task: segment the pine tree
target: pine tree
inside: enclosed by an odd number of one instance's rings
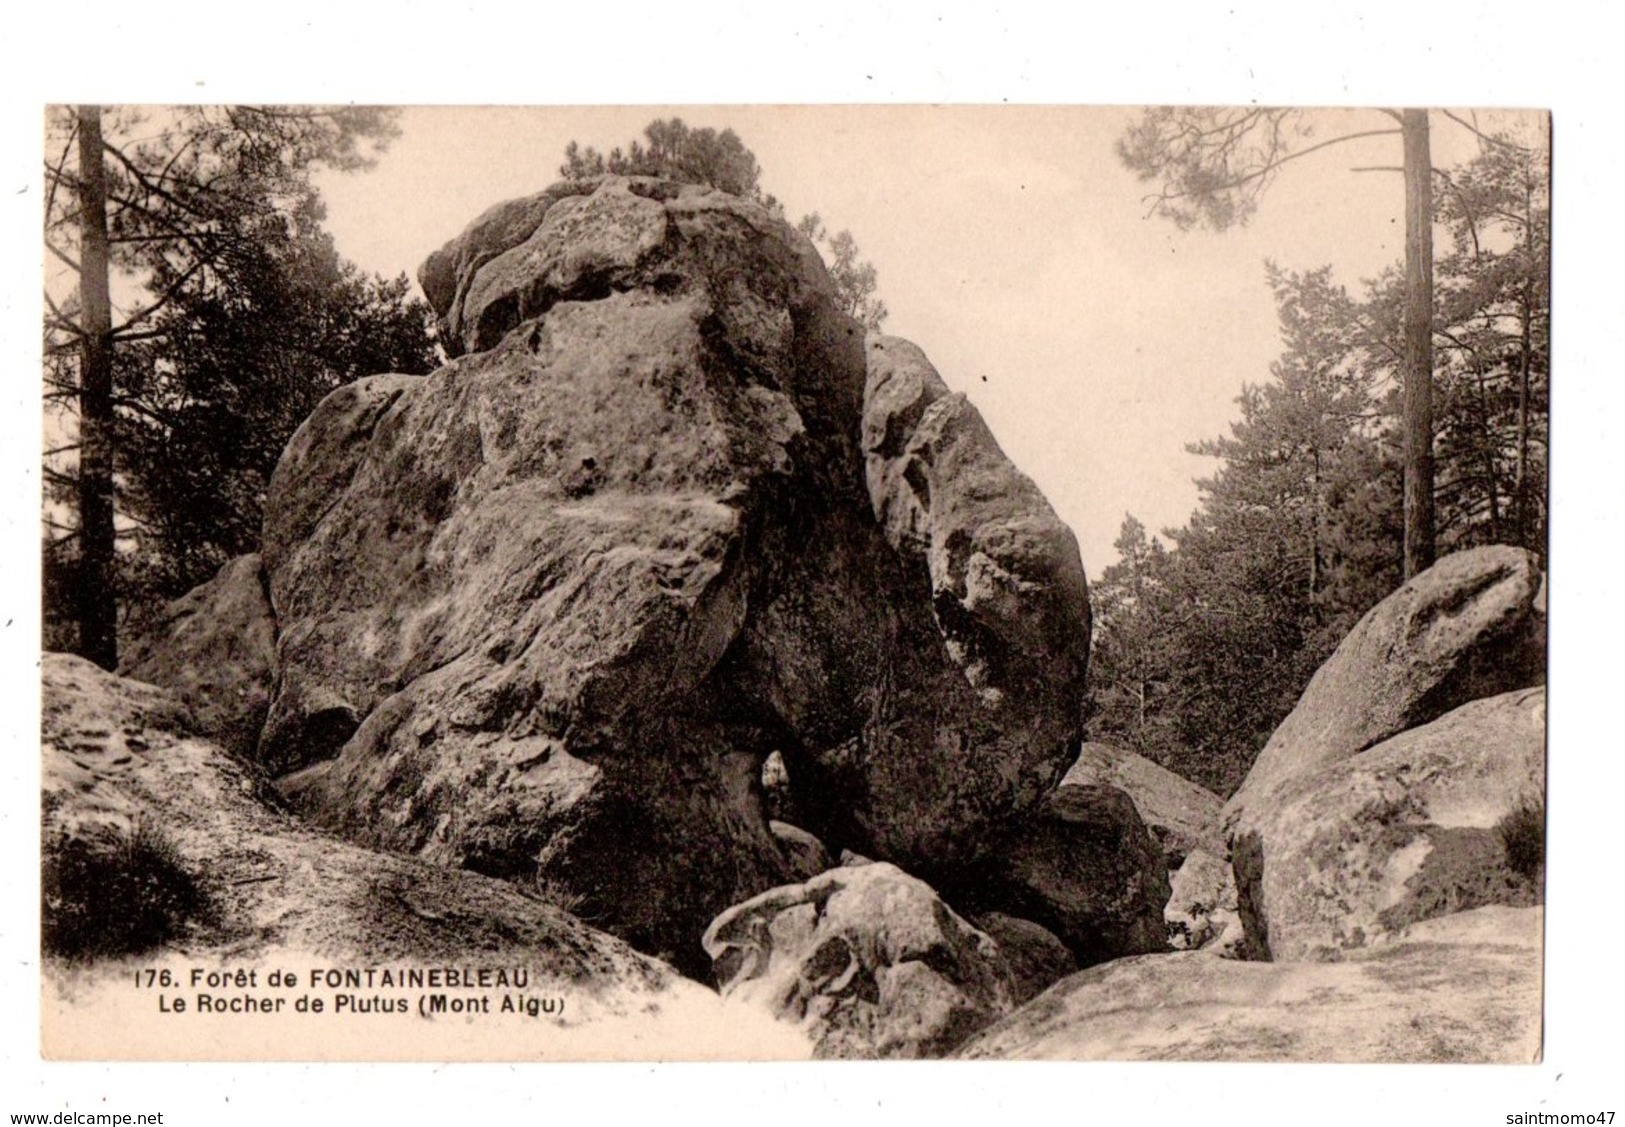
[[[264,300],[270,264],[281,259],[292,272],[295,246],[311,236],[321,208],[308,176],[316,167],[359,169],[395,133],[391,113],[373,108],[221,107],[85,107],[48,112],[46,244],[57,264],[46,280],[47,507],[47,590],[71,592],[78,632],[73,647],[104,666],[115,666],[118,605],[142,594],[128,585],[132,548],[166,544],[164,531],[153,532],[151,517],[171,491],[195,482],[191,500],[235,489],[228,471],[237,446],[281,445],[292,427],[273,434],[264,415],[199,414],[199,402],[221,403],[197,384],[200,340],[224,353],[230,332],[248,332],[251,316],[272,319],[259,330],[274,338],[278,318],[298,313]],[[249,366],[211,377],[247,396],[279,397],[290,413],[304,400],[284,383],[259,388],[266,371]],[[184,542],[170,536],[169,586],[199,572],[193,537],[202,534],[196,522]],[[399,304],[405,290],[373,287],[374,296]],[[250,524],[258,520],[230,502],[224,506]],[[330,382],[330,373],[312,369],[313,384]],[[173,453],[189,442],[188,458]]]

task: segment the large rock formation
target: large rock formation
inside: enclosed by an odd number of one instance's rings
[[[1501,545],[1455,552],[1408,582],[1365,615],[1313,677],[1294,709],[1274,732],[1243,783],[1223,809],[1223,824],[1231,839],[1246,832],[1250,809],[1266,807],[1276,788],[1476,699],[1545,682],[1545,615],[1535,604],[1544,582],[1537,558],[1525,550]]]
[[[736,1006],[543,899],[543,890],[354,846],[317,833],[274,805],[275,795],[235,757],[192,732],[191,711],[172,694],[112,675],[79,658],[49,653],[42,663],[43,938],[42,1050],[48,1057],[78,1059],[456,1059],[497,1060],[807,1056],[811,1047],[793,1031]],[[549,1018],[492,1015],[475,1022],[379,1018],[385,1004],[415,1010],[418,990],[384,980],[338,985],[305,977],[316,967],[388,972],[478,968],[512,976],[503,998],[563,1001]],[[229,994],[285,1004],[251,1021],[168,1016],[163,1036],[131,1036],[156,1021],[155,993],[130,989],[130,957],[177,982],[183,1003],[195,1004],[190,975],[197,969],[254,970],[259,977],[247,991],[235,980]],[[453,999],[479,1001],[488,984],[459,991],[449,975],[443,981]],[[294,971],[301,985],[278,989],[267,978],[267,970]],[[302,995],[326,1000],[322,1016],[292,1011]],[[340,993],[365,1000],[345,1010]]]
[[[1491,904],[1527,906],[1541,901],[1539,837],[1544,831],[1545,689],[1533,688],[1469,703],[1426,725],[1408,731],[1278,791],[1276,799],[1252,819],[1257,851],[1237,854],[1248,938],[1276,959],[1339,958],[1347,950],[1382,942],[1405,926],[1421,919]],[[1519,832],[1534,833],[1535,854],[1524,860],[1517,845]],[[1518,827],[1521,819],[1532,820],[1527,832]]]
[[[697,186],[613,177],[556,188],[491,210],[424,266],[422,279],[458,360],[427,378],[375,377],[334,392],[296,434],[269,488],[263,553],[278,630],[279,681],[258,754],[303,809],[360,841],[506,877],[536,874],[583,897],[583,911],[647,950],[674,953],[690,971],[703,965],[695,940],[714,914],[790,877],[762,813],[760,764],[778,750],[793,780],[798,820],[835,852],[851,847],[929,875],[975,865],[1050,788],[1076,752],[1089,631],[1086,587],[1074,540],[1031,484],[1008,463],[976,414],[906,341],[870,336],[838,310],[814,248],[763,207]]]
[[[1075,974],[964,1044],[956,1056],[988,1059],[1435,1062],[1533,1063],[1540,1058],[1542,1002],[1542,909],[1491,907],[1413,925],[1387,945],[1355,952],[1339,963],[1251,963],[1212,958],[1200,952],[1125,959]]]
[[[1128,793],[1142,819],[1162,848],[1170,871],[1177,870],[1191,852],[1200,849],[1218,857],[1224,855],[1224,841],[1218,825],[1223,802],[1217,795],[1138,754],[1097,742],[1085,742],[1076,761],[1063,779],[1063,785],[1110,785]]]
[[[48,653],[42,662],[42,788],[47,944],[69,955],[110,954],[180,944],[195,963],[217,955],[241,965],[262,957],[321,956],[343,965],[507,959],[528,966],[537,977],[570,983],[572,991],[619,997],[628,1004],[671,985],[675,972],[506,882],[351,846],[313,832],[273,806],[262,782],[215,744],[193,734],[187,709],[171,693],[115,676],[78,657]],[[120,880],[120,872],[139,862],[145,865],[146,885]],[[146,933],[110,934],[110,927],[145,926]]]
[[[814,1056],[838,1058],[911,1058],[941,1056],[976,1031],[1013,1009],[1016,988],[996,942],[954,913],[929,886],[887,863],[833,869],[804,884],[774,889],[726,911],[708,927],[703,941],[724,996],[757,1005],[802,1028],[814,1045]]]
[[[171,603],[124,647],[119,672],[123,676],[171,688],[192,711],[199,730],[237,755],[248,756],[254,752],[268,709],[274,677],[276,633],[273,617],[265,592],[259,555],[251,554],[227,562],[213,579]]]
[[[1524,694],[1466,709],[1461,705],[1543,683],[1545,655],[1543,579],[1535,556],[1519,548],[1486,547],[1449,555],[1371,609],[1316,673],[1292,713],[1279,726],[1223,814],[1250,958],[1326,956],[1422,916],[1493,902],[1527,903],[1535,898],[1521,882],[1505,883],[1502,855],[1491,843],[1485,809],[1506,816],[1518,802],[1544,796],[1544,694]],[[1383,742],[1449,714],[1449,723],[1385,752]],[[1480,809],[1469,818],[1452,796],[1470,791]],[[1425,770],[1412,761],[1413,753],[1425,753]]]

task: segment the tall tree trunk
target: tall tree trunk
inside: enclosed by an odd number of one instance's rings
[[[111,671],[117,664],[116,616],[117,609],[114,587],[115,544],[113,439],[113,362],[105,172],[100,106],[82,106],[77,109],[80,224],[80,296],[83,338],[79,393],[79,434],[80,452],[78,486],[80,557],[77,597],[80,655]]]
[[[1431,158],[1427,110],[1407,109],[1402,114],[1406,200],[1405,306],[1403,319],[1404,397],[1404,546],[1403,575],[1406,580],[1433,565],[1435,549],[1432,380],[1433,376],[1432,321],[1433,288]]]
[[[1533,305],[1531,294],[1533,283],[1533,226],[1532,189],[1526,173],[1525,183],[1524,246],[1524,276],[1520,290],[1520,354],[1519,359],[1517,444],[1515,478],[1515,541],[1518,546],[1528,547],[1528,469]]]

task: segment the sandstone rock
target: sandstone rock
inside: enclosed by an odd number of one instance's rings
[[[1058,787],[983,866],[976,880],[947,892],[970,911],[1001,910],[1037,922],[1061,938],[1082,967],[1123,956],[1167,950],[1163,910],[1170,894],[1165,861],[1127,794],[1115,787],[1066,785]]]
[[[584,898],[582,910],[642,948],[703,965],[694,938],[721,909],[791,878],[762,810],[761,763],[779,750],[793,784],[798,823],[830,846],[908,863],[971,864],[1052,786],[1077,743],[1088,630],[1083,574],[1072,539],[1033,487],[1006,463],[979,420],[903,342],[871,341],[841,312],[812,245],[758,205],[697,186],[609,177],[493,210],[425,267],[425,287],[466,355],[421,381],[388,376],[336,391],[296,434],[269,488],[263,553],[279,627],[279,682],[259,754],[304,811],[360,841],[506,877],[540,876]]]
[[[1545,616],[1533,607],[1543,580],[1535,555],[1521,549],[1496,545],[1449,555],[1381,602],[1359,622],[1312,679],[1292,713],[1277,728],[1223,813],[1223,825],[1230,840],[1247,832],[1251,809],[1266,809],[1276,788],[1476,699],[1545,682]]]
[[[1015,1003],[1019,1005],[1033,998],[1057,981],[1078,970],[1077,963],[1066,946],[1053,932],[1031,921],[996,912],[987,912],[970,918],[970,923],[997,942],[1001,959],[1010,979]]]
[[[1097,742],[1086,742],[1063,780],[1063,784],[1102,784],[1116,787],[1127,793],[1165,854],[1170,872],[1177,870],[1189,854],[1198,849],[1221,858],[1225,853],[1224,840],[1219,831],[1219,815],[1224,801],[1210,791],[1137,754]]]
[[[54,857],[147,833],[162,842],[198,887],[198,909],[173,937],[198,964],[228,952],[233,964],[244,965],[269,952],[325,955],[339,965],[370,966],[394,960],[464,961],[486,957],[516,960],[578,991],[628,998],[665,989],[675,972],[506,883],[393,855],[374,853],[315,833],[265,803],[262,786],[248,770],[213,743],[188,734],[185,710],[173,696],[152,686],[116,677],[77,657],[48,653],[42,664],[42,794],[47,873]],[[115,917],[121,906],[107,903],[100,910]]]
[[[1202,952],[1124,959],[1072,975],[962,1046],[956,1056],[986,1059],[1155,1060],[1529,1063],[1540,1060],[1542,1003],[1542,911],[1491,906],[1412,926],[1385,945],[1356,952],[1340,963],[1258,963],[1214,959]]]
[[[43,663],[44,930],[48,939],[81,938],[95,924],[95,942],[71,960],[47,954],[42,969],[42,1052],[50,1059],[537,1059],[806,1057],[811,1047],[789,1028],[734,1005],[540,898],[543,892],[326,838],[270,806],[256,777],[212,742],[188,736],[188,712],[169,692],[111,675],[76,657],[47,654]],[[133,966],[172,973],[184,984],[193,969],[259,968],[259,988],[240,993],[291,1000],[304,993],[313,967],[396,971],[472,967],[525,975],[524,998],[564,998],[564,1009],[539,1019],[494,1016],[476,1022],[404,1020],[336,1013],[314,1020],[217,1021],[160,1038],[132,1038],[131,1029],[147,1029],[155,1000],[129,987]],[[400,1002],[412,993],[380,983],[360,989],[327,985],[310,993],[331,1001],[341,993]],[[300,990],[266,988],[265,970],[272,967],[300,974]],[[478,998],[479,990],[450,991],[451,998]],[[388,1021],[390,1036],[372,1036]]]
[[[1537,687],[1473,702],[1278,790],[1269,808],[1252,814],[1249,834],[1238,842],[1235,864],[1248,939],[1278,959],[1336,959],[1351,949],[1372,945],[1415,921],[1490,904],[1524,906],[1541,902],[1541,873],[1509,856],[1504,827],[1522,805],[1544,812],[1545,690]]]
[[[1233,870],[1228,863],[1204,850],[1192,851],[1170,878],[1171,894],[1163,913],[1169,931],[1171,945],[1178,949],[1210,949],[1216,954],[1233,956],[1242,938]]]
[[[462,300],[476,272],[488,262],[530,239],[554,204],[570,196],[589,193],[594,185],[590,183],[564,181],[534,195],[497,204],[478,217],[451,243],[430,255],[418,271],[419,282],[432,307],[439,313],[440,338],[452,356],[463,353],[462,331],[464,322]]]
[[[821,841],[800,828],[778,820],[769,820],[769,829],[785,856],[794,879],[798,881],[805,881],[833,867],[834,861]]]
[[[246,555],[226,563],[214,578],[166,606],[158,618],[124,646],[119,671],[123,676],[172,689],[191,711],[200,733],[212,738],[232,753],[248,757],[254,751],[267,711],[275,675],[275,625],[265,593],[259,555]]]
[[[706,930],[703,942],[725,997],[750,1002],[802,1027],[814,1044],[814,1056],[840,1058],[910,1058],[939,1056],[1013,1007],[1013,992],[996,943],[949,909],[929,886],[885,862],[858,867],[833,869],[804,884],[773,889],[724,912]]]

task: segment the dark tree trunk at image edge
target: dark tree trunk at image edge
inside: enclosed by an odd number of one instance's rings
[[[80,459],[78,481],[80,555],[77,600],[80,655],[111,671],[117,665],[116,610],[113,576],[115,554],[112,375],[113,371],[106,194],[100,107],[83,106],[78,109],[78,138],[81,259],[79,263],[82,345],[79,397]]]
[[[1431,164],[1428,116],[1426,110],[1406,109],[1402,116],[1406,205],[1405,302],[1403,321],[1404,438],[1404,561],[1403,574],[1407,580],[1431,566],[1435,558],[1434,525],[1432,297],[1433,291]]]

